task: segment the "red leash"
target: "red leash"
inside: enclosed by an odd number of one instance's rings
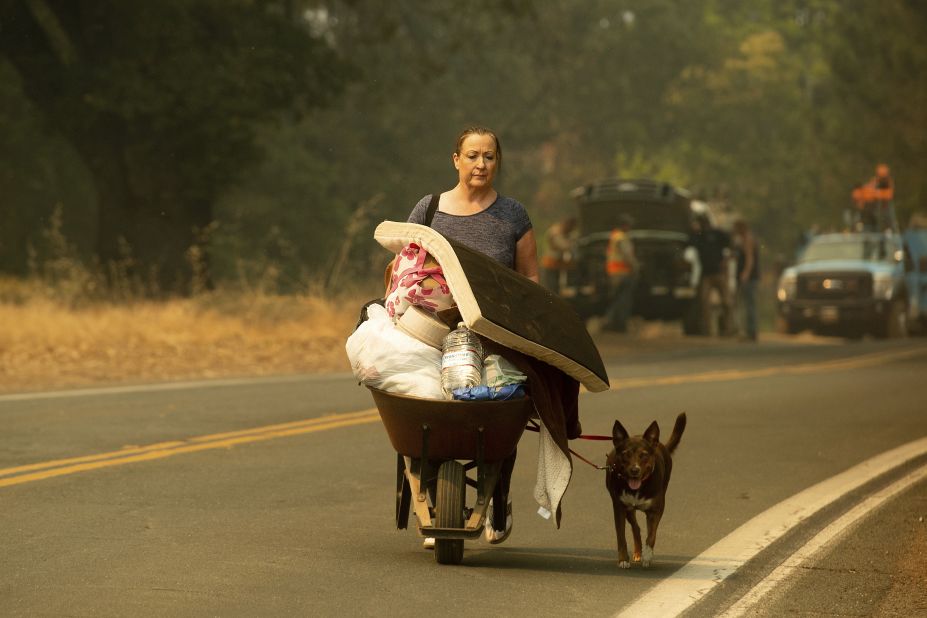
[[[590,461],[572,449],[570,447],[569,452],[584,462],[598,470],[605,470],[605,466],[600,466]],[[612,440],[611,436],[581,434],[577,439],[594,440]],[[539,432],[540,430],[539,426],[533,420],[529,420],[529,424],[526,428],[528,431]]]

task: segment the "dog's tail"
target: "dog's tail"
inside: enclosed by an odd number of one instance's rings
[[[665,446],[671,454],[676,450],[686,426],[687,419],[685,412],[679,414],[675,422],[675,424],[671,434]]]

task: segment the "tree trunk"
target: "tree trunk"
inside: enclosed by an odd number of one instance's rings
[[[16,24],[0,40],[0,51],[20,74],[24,93],[49,122],[79,153],[94,182],[98,202],[96,256],[113,283],[133,283],[135,293],[187,293],[190,288],[192,270],[186,254],[212,219],[212,195],[192,194],[184,184],[180,160],[133,142],[124,119],[100,109],[82,98],[59,97],[55,84],[72,82],[81,76],[78,48],[46,0],[28,0],[3,6],[3,23]],[[206,264],[205,253],[200,253],[200,267]]]
[[[140,190],[137,186],[172,185],[170,169],[162,167],[159,179],[146,178],[141,182],[132,182],[145,174],[135,168],[151,166],[135,164],[133,169],[128,162],[123,129],[115,119],[108,119],[106,126],[98,127],[94,134],[73,139],[92,175],[97,193],[98,211],[96,253],[112,284],[132,284],[135,291],[160,295],[190,292],[192,269],[188,258],[188,251],[201,240],[199,234],[212,222],[212,207],[209,200],[184,197],[181,191],[164,190],[153,196],[153,191]],[[206,265],[204,248],[200,247],[199,267]],[[200,277],[209,276],[201,271]]]

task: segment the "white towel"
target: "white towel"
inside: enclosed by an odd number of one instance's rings
[[[545,425],[541,421],[539,435],[538,460],[536,484],[534,492],[535,499],[539,506],[538,514],[547,519],[556,513],[563,495],[568,487],[572,473],[572,466],[570,460],[557,445],[550,435]]]

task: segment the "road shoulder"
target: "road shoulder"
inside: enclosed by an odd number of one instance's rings
[[[927,481],[921,481],[875,511],[843,538],[811,563],[804,566],[790,584],[777,592],[763,604],[762,616],[800,615],[905,616],[927,615]]]

